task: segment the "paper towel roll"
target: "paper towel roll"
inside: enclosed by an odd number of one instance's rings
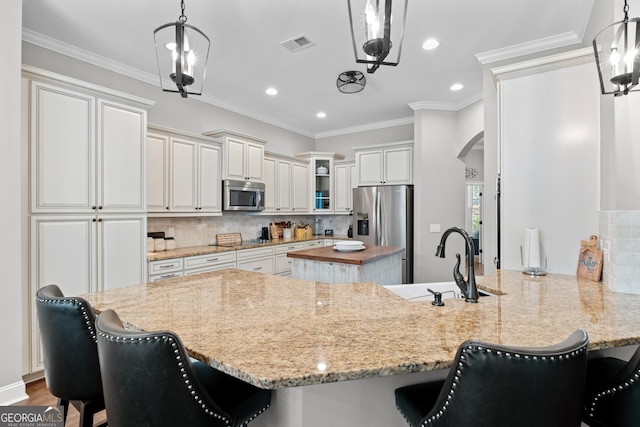
[[[536,228],[526,228],[525,231],[524,252],[523,261],[525,268],[537,268],[541,267],[541,258],[540,241],[539,230]]]

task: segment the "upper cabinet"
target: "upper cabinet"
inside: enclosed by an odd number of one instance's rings
[[[358,179],[357,186],[386,185],[391,185],[412,184],[413,180],[412,168],[413,162],[413,141],[404,141],[402,142],[374,146],[360,147],[354,147],[356,158],[357,175]]]
[[[209,215],[222,213],[221,195],[222,181],[221,172],[222,148],[220,143],[212,139],[189,133],[170,129],[150,124],[147,139],[147,212],[156,216],[161,213],[178,216],[205,214]]]
[[[354,161],[346,161],[342,162],[336,162],[335,169],[335,213],[350,213],[353,207],[352,200],[353,194],[352,190],[357,187],[357,169]]]
[[[308,162],[286,156],[273,153],[266,153],[264,160],[265,206],[264,213],[276,213],[280,214],[289,213],[305,213],[309,211],[309,169]]]
[[[222,173],[223,179],[254,181],[255,182],[264,182],[264,176],[263,166],[264,156],[264,147],[267,141],[262,139],[222,129],[204,133],[207,137],[220,138],[223,145],[223,168]]]
[[[309,161],[310,177],[310,210],[315,214],[331,214],[335,212],[334,203],[334,161],[344,159],[343,155],[335,153],[319,152],[308,152],[295,155]]]
[[[26,75],[31,78],[29,114],[30,128],[30,167],[33,174],[31,182],[31,213],[143,213],[145,209],[145,178],[143,174],[145,159],[146,112],[144,108],[147,104],[81,87],[77,87],[50,79],[41,82],[35,75]]]

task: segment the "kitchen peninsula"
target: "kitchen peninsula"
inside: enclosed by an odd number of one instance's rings
[[[421,381],[443,373],[442,369],[449,367],[461,342],[468,339],[523,346],[541,346],[560,342],[576,329],[585,329],[590,335],[590,350],[640,344],[640,296],[614,293],[601,283],[560,275],[532,278],[513,271],[503,271],[494,276],[478,277],[479,288],[501,296],[481,298],[477,305],[448,299],[444,307],[433,307],[430,302],[406,301],[375,283],[327,284],[229,269],[84,295],[97,310],[114,309],[129,326],[146,330],[172,330],[180,336],[191,356],[255,385],[275,390],[272,407],[252,423],[252,427],[313,427],[365,425],[375,427],[405,427],[405,422],[395,409],[393,391],[396,387]]]
[[[402,260],[401,255],[404,249],[395,247],[381,246],[369,246],[360,251],[346,252],[340,252],[331,247],[324,247],[301,250],[288,253],[287,256],[293,260],[291,277],[307,280],[329,283],[374,282],[384,285],[390,285],[402,283]]]

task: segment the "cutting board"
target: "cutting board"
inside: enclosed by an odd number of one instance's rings
[[[241,233],[226,233],[224,234],[216,234],[216,239],[217,245],[232,244],[237,243],[241,243],[242,240]]]
[[[577,276],[583,278],[594,281],[600,281],[602,276],[603,256],[602,252],[598,247],[598,239],[596,235],[591,235],[589,241],[582,240],[579,255],[577,271]]]

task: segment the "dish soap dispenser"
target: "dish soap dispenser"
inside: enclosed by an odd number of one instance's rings
[[[350,238],[354,237],[353,236],[353,231],[352,224],[351,226],[350,224],[347,232],[347,236]]]

